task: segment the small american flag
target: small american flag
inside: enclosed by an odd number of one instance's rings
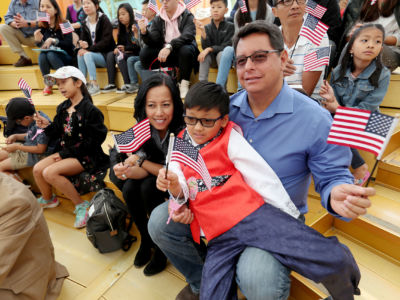
[[[148,7],[148,8],[152,10],[157,14],[159,13],[159,12],[156,0],[149,0]]]
[[[68,20],[67,22],[61,23],[60,26],[61,30],[64,35],[70,33],[74,32],[74,29]]]
[[[315,51],[306,55],[304,58],[304,71],[311,71],[321,66],[327,65],[329,64],[330,52],[330,47],[323,47]]]
[[[320,45],[323,38],[329,27],[314,16],[310,14],[308,14],[306,19],[303,24],[301,30],[299,34],[300,35],[305,37],[313,43],[318,46]]]
[[[200,175],[201,175],[203,179],[205,184],[210,191],[211,189],[211,182],[212,180],[204,161],[201,155],[197,149],[193,145],[186,141],[181,138],[175,138],[173,149],[171,155],[171,162],[174,161],[182,163],[189,166],[194,170]]]
[[[327,9],[327,8],[324,7],[312,0],[308,0],[307,3],[305,10],[307,13],[311,14],[316,17],[320,19],[322,18],[325,13]]]
[[[142,14],[135,10],[134,13],[135,20],[138,20],[136,21],[143,19],[144,18]]]
[[[327,142],[331,144],[335,144],[364,150],[372,153],[377,156],[378,161],[379,160],[384,151],[398,120],[397,118],[376,112],[371,112],[367,110],[363,110],[354,108],[343,107],[339,106],[336,111],[334,119],[328,137]]]
[[[37,15],[37,21],[41,22],[45,22],[50,23],[50,17],[48,13],[44,12],[38,12]]]
[[[377,1],[378,0],[371,0],[371,6],[375,4]]]
[[[118,63],[125,58],[124,57],[123,51],[122,53],[119,49],[118,52],[117,56],[116,54],[116,59]]]
[[[32,89],[26,81],[22,78],[20,78],[19,82],[18,80],[18,85],[25,96],[32,105],[33,105],[32,98],[31,100]]]
[[[245,0],[239,0],[239,6],[242,13],[246,13],[248,11],[247,8]]]
[[[151,138],[150,123],[148,117],[142,121],[126,131],[120,134],[114,135],[113,136],[118,152],[129,153],[137,151],[145,142]]]
[[[201,3],[201,0],[184,0],[184,2],[186,6],[186,8],[190,10],[191,9],[200,3]]]

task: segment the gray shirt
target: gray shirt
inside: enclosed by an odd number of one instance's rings
[[[20,0],[12,0],[10,4],[7,12],[4,18],[6,24],[10,24],[14,20],[14,16],[15,16],[19,13],[23,18],[29,21],[37,21],[37,13],[39,9],[39,0],[27,0],[25,4],[22,4]],[[23,33],[25,37],[33,36],[34,32],[37,28],[35,27],[25,27],[20,29]]]

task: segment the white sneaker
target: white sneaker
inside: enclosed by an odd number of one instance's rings
[[[88,89],[89,94],[92,96],[94,96],[100,94],[100,90],[99,85],[94,85],[96,84],[91,83]]]
[[[180,96],[183,100],[185,98],[187,93],[189,89],[189,86],[190,82],[186,80],[182,80],[180,84],[179,83]]]

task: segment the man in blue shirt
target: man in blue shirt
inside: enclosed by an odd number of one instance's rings
[[[4,17],[6,24],[0,24],[0,35],[6,40],[12,51],[20,55],[19,60],[13,65],[16,67],[20,67],[32,65],[32,61],[25,52],[22,47],[22,44],[32,47],[35,47],[34,32],[37,27],[37,13],[39,9],[39,0],[12,0],[9,6],[7,13]]]
[[[282,36],[276,25],[269,25],[262,21],[255,21],[243,27],[235,37],[233,42],[236,56],[236,67],[238,78],[245,90],[231,96],[230,119],[242,127],[245,138],[270,165],[278,176],[294,203],[303,214],[307,212],[307,196],[312,174],[314,179],[316,189],[321,195],[322,205],[332,214],[340,218],[351,219],[366,213],[366,208],[370,206],[369,196],[374,194],[374,188],[363,188],[352,184],[353,178],[348,169],[351,158],[351,151],[347,148],[326,143],[329,130],[332,121],[330,115],[309,98],[289,88],[283,79],[283,71],[289,58],[284,48]],[[168,217],[167,204],[162,204],[153,211],[148,225],[150,235],[178,270],[182,272],[189,284],[182,290],[176,299],[196,299],[200,285],[203,249],[198,250],[191,239],[190,228],[177,222],[185,222],[184,218],[178,214],[173,217],[174,222],[165,225]],[[256,248],[248,247],[241,255],[237,264],[236,280],[241,290],[247,299],[287,299],[290,291],[289,271],[267,252]]]

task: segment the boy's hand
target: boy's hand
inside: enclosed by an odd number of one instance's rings
[[[202,22],[196,19],[194,19],[194,21],[196,28],[200,30],[200,31],[204,31],[205,27],[202,23]]]
[[[205,49],[199,54],[198,59],[199,62],[204,62],[205,58],[212,50],[212,48],[207,48]]]
[[[185,205],[183,205],[178,209],[171,214],[170,205],[171,201],[170,201],[168,206],[168,210],[172,220],[177,223],[189,224],[193,221],[194,217],[194,215],[189,208]]]
[[[3,150],[4,150],[10,153],[14,152],[20,148],[20,144],[16,143],[15,144],[11,144],[4,147],[3,146]]]
[[[170,191],[175,197],[179,195],[181,188],[179,182],[178,177],[176,174],[169,170],[167,173],[167,178],[166,175],[166,170],[167,169],[163,168],[159,170],[159,173],[157,179],[156,185],[158,189],[165,192],[165,191],[170,190]]]
[[[10,136],[6,139],[6,144],[11,144],[16,142],[17,140],[17,136],[14,134]]]

